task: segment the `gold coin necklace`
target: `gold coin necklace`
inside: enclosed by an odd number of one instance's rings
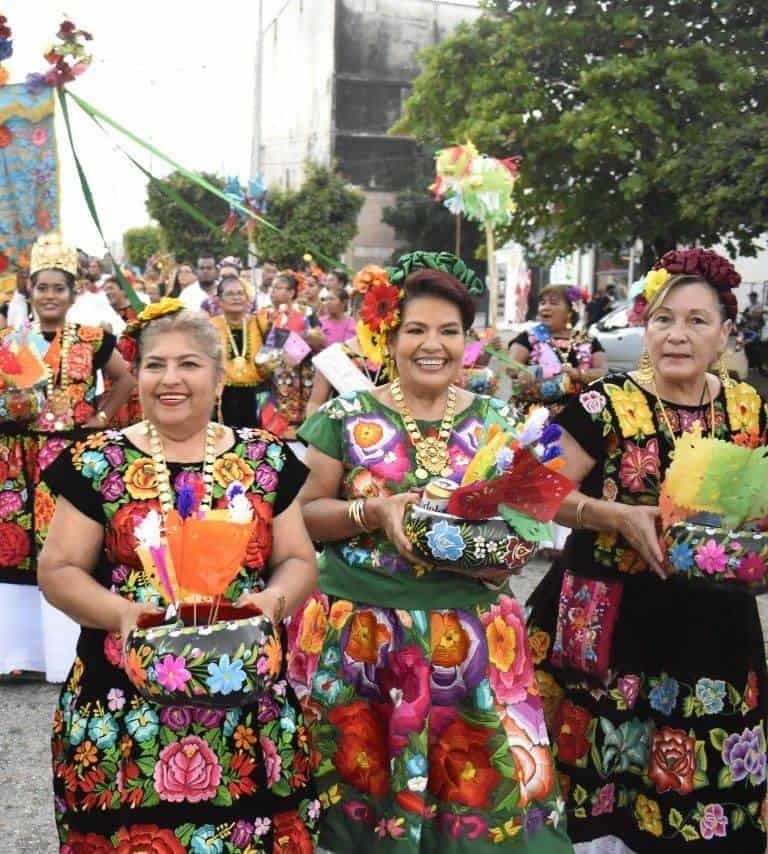
[[[70,379],[67,369],[69,352],[75,338],[75,325],[69,322],[65,322],[63,329],[56,331],[56,337],[50,346],[55,346],[56,338],[60,337],[61,345],[59,364],[55,371],[48,362],[44,360],[46,371],[46,397],[49,411],[58,418],[54,423],[54,429],[60,431],[68,426],[67,422],[71,419],[71,402],[67,390]],[[42,334],[39,322],[34,322],[33,331],[38,334]],[[59,383],[57,388],[55,374],[59,374]]]
[[[448,441],[452,432],[457,400],[456,392],[453,386],[449,386],[445,409],[437,436],[424,437],[418,425],[406,405],[399,377],[391,383],[390,390],[392,397],[396,404],[407,433],[414,448],[417,467],[414,474],[420,479],[427,479],[430,475],[448,477],[453,473],[448,446]]]
[[[172,510],[174,505],[172,488],[164,450],[161,438],[154,425],[148,421],[144,421],[144,429],[148,437],[163,518]],[[213,469],[215,458],[215,447],[217,431],[217,425],[209,421],[206,430],[206,436],[203,461],[203,473],[204,493],[199,505],[199,509],[205,511],[210,510],[212,504],[213,490]]]
[[[230,346],[232,351],[232,363],[235,371],[239,376],[243,373],[247,366],[248,340],[248,327],[247,318],[243,318],[242,325],[242,348],[238,348],[236,341],[229,323],[225,319],[225,323]]]

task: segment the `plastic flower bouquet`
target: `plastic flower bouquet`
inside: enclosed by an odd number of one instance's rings
[[[45,404],[47,372],[43,357],[49,346],[47,340],[27,326],[6,334],[0,344],[0,422],[7,421],[27,422],[35,419]]]
[[[136,540],[145,578],[169,607],[164,615],[144,617],[129,635],[126,648],[128,677],[142,695],[160,705],[185,705],[226,708],[245,705],[258,699],[277,678],[282,668],[283,653],[279,633],[270,620],[255,609],[238,607],[221,599],[242,566],[254,525],[251,505],[238,482],[228,487],[228,508],[203,511],[192,509],[191,495],[179,495],[179,510],[169,510],[164,524],[160,514],[152,510],[136,528]]]
[[[667,472],[660,496],[660,505],[668,565],[675,575],[699,583],[734,586],[754,594],[764,592],[768,587],[768,449],[746,447],[703,436],[699,430],[684,435],[677,443],[674,458]]]
[[[407,511],[404,524],[406,532],[419,558],[435,568],[474,577],[490,586],[502,586],[532,558],[539,542],[551,537],[550,523],[563,500],[574,489],[574,484],[561,473],[560,427],[546,424],[550,415],[544,407],[532,410],[525,422],[510,431],[492,423],[486,431],[460,485],[451,491],[443,510],[422,500],[422,506],[413,506]],[[424,493],[429,496],[430,484]]]

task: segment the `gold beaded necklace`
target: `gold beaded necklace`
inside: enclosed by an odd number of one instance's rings
[[[70,411],[70,400],[66,389],[70,382],[70,377],[67,369],[69,353],[76,336],[76,329],[75,324],[66,321],[62,329],[57,330],[56,336],[50,346],[53,347],[60,336],[61,344],[59,363],[57,370],[44,360],[46,371],[46,397],[50,410],[56,415],[64,415]],[[42,334],[40,323],[36,321],[33,325],[33,331],[38,334]],[[58,388],[56,380],[56,374],[58,374]]]
[[[247,357],[249,344],[248,337],[248,322],[245,316],[242,321],[242,348],[238,348],[236,341],[229,323],[225,318],[225,325],[229,342],[233,357],[232,360],[233,368],[237,374],[242,374],[247,366]]]
[[[154,425],[148,421],[144,421],[144,429],[148,437],[155,474],[161,508],[164,517],[172,510],[174,505],[169,472],[161,438]],[[198,509],[205,511],[210,510],[212,502],[213,490],[213,467],[215,459],[215,445],[218,426],[210,421],[206,429],[203,470],[204,493]]]
[[[448,448],[448,441],[452,432],[457,400],[456,392],[453,386],[449,386],[444,414],[437,436],[424,437],[415,420],[406,405],[399,377],[390,384],[390,391],[415,451],[417,467],[415,472],[416,478],[425,479],[430,476],[451,476],[452,470]]]

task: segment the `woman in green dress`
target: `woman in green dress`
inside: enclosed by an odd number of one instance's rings
[[[502,848],[551,854],[570,850],[534,673],[535,662],[525,637],[523,608],[508,592],[492,591],[473,578],[430,571],[417,563],[402,525],[404,510],[430,478],[442,473],[460,481],[488,423],[506,423],[511,412],[505,403],[454,388],[475,308],[466,286],[478,282],[459,260],[446,254],[415,253],[402,259],[389,284],[369,291],[360,315],[376,332],[386,331],[398,379],[373,391],[342,396],[327,403],[301,427],[299,436],[310,445],[307,462],[311,474],[300,496],[311,538],[326,545],[320,561],[320,591],[307,602],[289,632],[289,677],[311,724],[315,778],[326,813],[320,843],[332,851],[489,852]]]

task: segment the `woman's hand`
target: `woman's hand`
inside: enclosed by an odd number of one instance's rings
[[[127,639],[132,629],[136,628],[140,615],[147,614],[159,615],[164,613],[164,609],[155,605],[126,601],[121,615],[119,631],[124,655],[125,655]]]
[[[564,365],[563,371],[569,378],[572,382],[577,383],[581,382],[582,378],[582,374],[580,369],[576,368],[571,365]]]
[[[250,607],[257,609],[274,624],[276,616],[284,617],[285,611],[285,596],[276,589],[271,587],[267,587],[262,591],[248,593],[244,594],[234,603],[237,608]],[[282,597],[282,605],[280,602]],[[278,615],[278,611],[282,612]]]
[[[417,504],[420,500],[420,495],[416,492],[408,492],[395,495],[382,499],[370,499],[366,505],[366,517],[375,527],[383,530],[388,540],[395,546],[399,553],[409,561],[413,561],[417,559],[416,555],[408,538],[405,533],[403,525],[404,516],[408,505]]]
[[[614,528],[645,561],[650,567],[662,580],[667,580],[668,574],[663,564],[664,558],[659,539],[658,521],[660,517],[660,511],[658,507],[641,506],[632,506],[618,503],[613,507],[614,519]]]

